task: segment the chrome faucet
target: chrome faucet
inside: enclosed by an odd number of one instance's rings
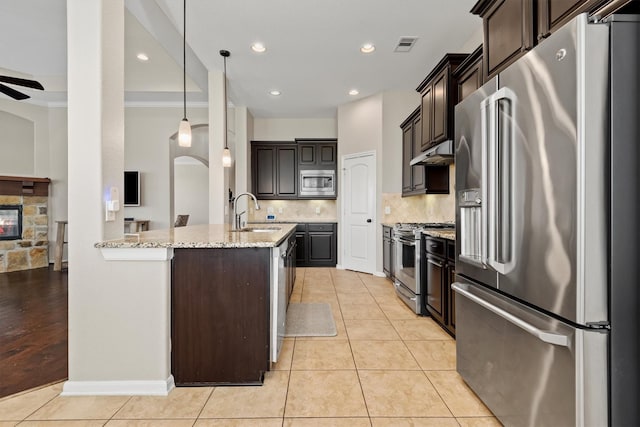
[[[241,196],[247,196],[251,197],[254,201],[256,210],[260,209],[257,199],[253,194],[248,192],[244,192],[236,196],[234,204],[234,229],[236,230],[241,229],[241,215],[245,213],[246,210],[239,213],[237,211],[238,202]]]

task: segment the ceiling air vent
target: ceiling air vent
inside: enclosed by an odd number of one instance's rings
[[[409,52],[412,48],[418,39],[417,37],[401,37],[397,45],[394,50],[396,52]]]

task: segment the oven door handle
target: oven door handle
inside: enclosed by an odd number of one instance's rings
[[[416,244],[416,239],[410,240],[397,236],[393,236],[395,237],[393,238],[394,242],[404,244],[402,245],[415,246]]]

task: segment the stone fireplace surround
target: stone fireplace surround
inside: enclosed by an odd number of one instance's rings
[[[22,205],[22,234],[21,239],[13,240],[0,240],[0,273],[46,267],[48,266],[48,186],[51,181],[47,178],[0,176],[0,205]]]

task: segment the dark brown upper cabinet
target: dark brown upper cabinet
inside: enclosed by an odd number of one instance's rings
[[[484,73],[487,78],[491,78],[500,71],[516,60],[525,52],[531,49],[535,45],[534,28],[534,19],[535,15],[534,0],[481,0],[472,8],[471,13],[481,16],[483,20],[484,38]]]
[[[482,86],[484,82],[483,78],[482,59],[483,46],[481,44],[477,49],[468,56],[463,63],[462,62],[453,74],[453,78],[457,81],[457,104],[469,95]]]
[[[563,25],[578,14],[593,10],[599,5],[603,3],[603,0],[537,0],[537,5],[538,9],[537,13],[538,19],[537,38],[538,42],[547,37],[554,31]]]
[[[422,116],[426,119],[421,121],[421,128],[420,151],[424,151],[432,145],[433,125],[433,89],[432,84],[428,84],[422,92],[422,97],[421,106]]]
[[[298,160],[297,155],[297,144],[289,142],[257,142],[253,141],[251,146],[252,156],[252,184],[253,192],[258,199],[293,199],[297,198],[297,185],[298,171],[297,164]]]
[[[449,166],[426,166],[421,164],[412,166],[410,164],[411,159],[421,152],[421,109],[419,106],[400,126],[402,130],[403,155],[402,172],[402,197],[423,194],[442,194],[449,193]]]
[[[638,1],[626,0],[479,0],[470,11],[483,19],[484,38],[483,49],[483,68],[485,81],[494,76],[516,60],[536,44],[541,41],[580,13],[587,13],[604,17],[614,12],[627,13],[638,13]]]
[[[298,163],[299,169],[318,169],[322,170],[327,169],[335,169],[337,165],[337,139],[296,139],[298,147]]]
[[[421,110],[421,151],[424,151],[441,142],[453,138],[454,124],[453,108],[457,100],[457,82],[453,79],[452,74],[458,66],[469,55],[465,54],[447,54],[435,67],[416,89],[422,95]]]

